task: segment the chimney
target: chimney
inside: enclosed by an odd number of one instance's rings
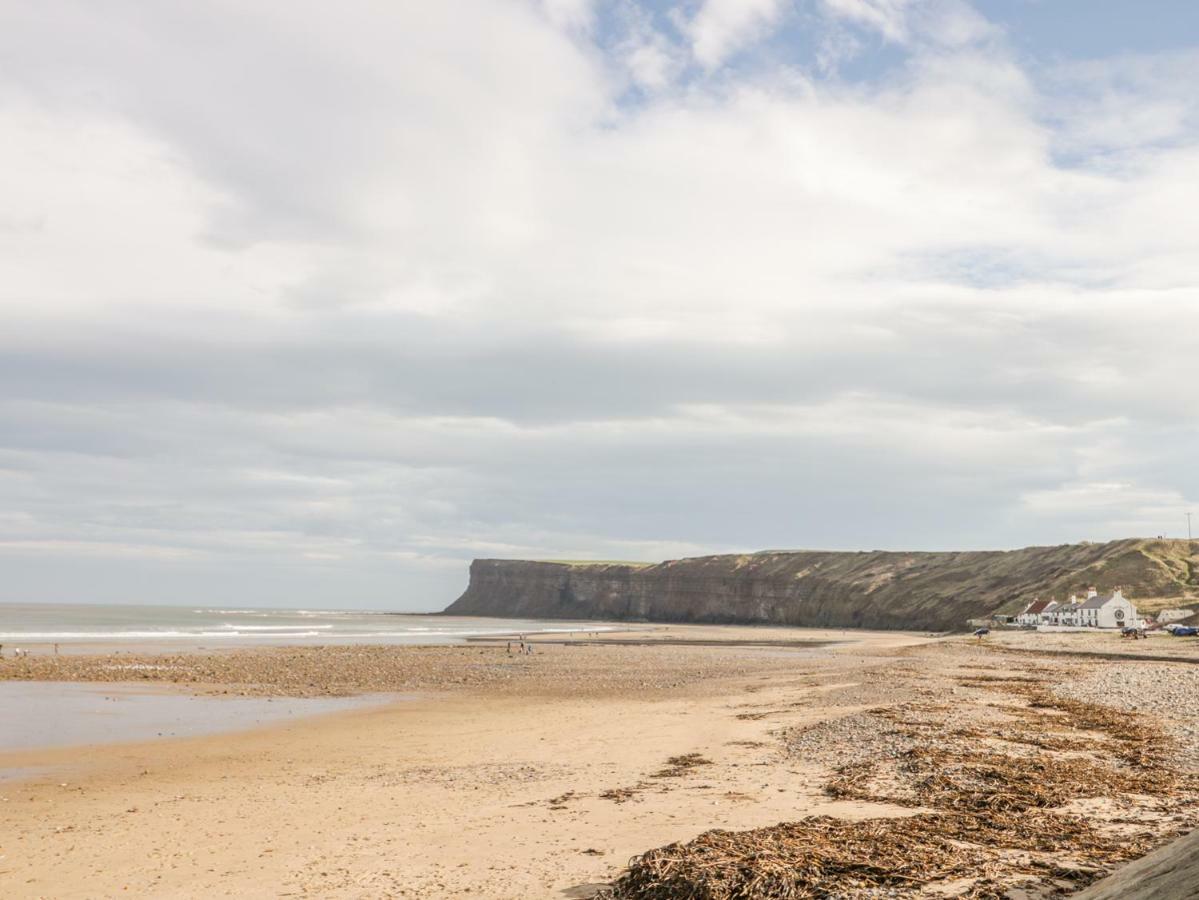
[[[1088,588],[1087,595],[1088,600],[1096,596],[1097,596],[1097,589],[1093,586]]]

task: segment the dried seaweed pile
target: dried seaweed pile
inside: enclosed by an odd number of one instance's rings
[[[902,887],[971,874],[987,862],[982,852],[963,850],[939,834],[939,823],[928,826],[935,816],[918,816],[911,819],[876,819],[853,823],[822,816],[745,832],[711,831],[686,844],[674,844],[650,852],[635,860],[626,874],[605,897],[653,900],[710,900],[717,898],[786,898],[796,900],[829,896],[831,886],[842,892],[871,887]],[[912,854],[912,843],[923,832],[931,853]]]
[[[678,777],[685,775],[692,769],[712,764],[712,761],[697,753],[692,753],[673,757],[667,759],[667,766],[653,775],[654,778]]]
[[[1046,894],[1081,888],[1120,862],[1142,855],[1163,839],[1199,821],[1192,807],[1199,794],[1199,781],[1169,766],[1170,742],[1159,729],[1137,716],[1057,697],[1030,679],[976,679],[973,687],[1016,695],[1028,706],[1001,708],[990,722],[946,728],[947,706],[911,703],[873,713],[916,741],[912,749],[888,758],[842,766],[826,788],[831,796],[901,805],[922,810],[911,817],[848,822],[820,816],[747,832],[710,831],[692,841],[653,850],[633,860],[627,872],[599,897],[618,900],[740,900],[915,896],[925,887],[958,883],[954,896],[979,900],[1004,897],[1018,883]],[[1143,815],[1091,822],[1062,808],[1073,800],[1106,797]]]

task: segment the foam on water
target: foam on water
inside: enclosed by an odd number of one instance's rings
[[[240,642],[262,644],[366,643],[438,644],[459,642],[472,638],[524,633],[565,633],[573,631],[607,631],[614,627],[590,622],[573,623],[524,619],[518,620],[393,614],[381,611],[211,608],[83,604],[0,604],[0,644],[19,646],[23,643],[160,643],[208,641],[224,645]]]

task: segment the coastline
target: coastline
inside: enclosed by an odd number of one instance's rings
[[[198,897],[229,892],[240,895],[391,896],[588,897],[620,875],[631,856],[720,827],[738,833],[818,814],[846,821],[906,819],[914,810],[900,803],[829,795],[828,783],[847,756],[870,754],[885,761],[895,749],[875,710],[916,710],[942,694],[953,698],[957,727],[978,727],[994,715],[995,681],[1029,669],[1037,680],[1084,685],[1112,669],[1103,662],[1015,657],[1000,646],[915,635],[800,632],[837,643],[803,647],[761,645],[764,639],[798,640],[794,628],[772,635],[754,628],[756,646],[696,644],[569,644],[547,637],[531,657],[508,657],[502,645],[378,649],[362,652],[363,670],[347,669],[357,648],[326,658],[328,686],[349,685],[386,656],[400,660],[383,673],[420,687],[408,702],[281,723],[234,734],[7,755],[4,764],[58,768],[0,789],[0,841],[14,897],[111,895]],[[178,690],[265,693],[294,690],[291,681],[237,685],[219,680],[224,654],[179,656],[213,666],[206,681],[180,680]],[[745,630],[686,625],[686,635],[711,641],[751,639]],[[280,654],[311,656],[310,648],[238,651],[261,659],[263,676],[271,675]],[[1103,801],[1131,816],[1135,797]]]
[[[74,636],[57,640],[38,639],[28,640],[11,634],[2,642],[7,656],[13,648],[21,648],[36,656],[59,655],[213,653],[250,649],[268,649],[288,646],[318,648],[328,646],[435,646],[506,640],[521,635],[551,635],[583,631],[589,626],[606,631],[635,632],[640,628],[648,630],[659,626],[611,622],[580,623],[564,620],[563,624],[553,623],[545,626],[522,629],[517,624],[503,630],[493,624],[486,634],[432,635],[413,633],[400,640],[385,641],[374,635],[315,634],[302,636],[241,634],[193,636],[184,635],[158,638],[145,635],[133,637]],[[447,617],[463,623],[480,622],[476,616]],[[578,624],[578,628],[566,628],[565,624]],[[417,615],[417,614],[381,614],[377,615]],[[488,623],[503,622],[487,619]]]

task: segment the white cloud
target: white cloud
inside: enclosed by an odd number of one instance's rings
[[[901,45],[920,40],[946,48],[959,48],[998,38],[1003,32],[963,0],[821,0],[824,10],[832,19],[877,32],[888,42]]]
[[[542,5],[551,22],[560,27],[575,31],[587,31],[593,26],[595,17],[594,0],[541,0]]]
[[[784,10],[784,0],[705,0],[689,23],[688,31],[691,38],[693,55],[699,64],[708,69],[717,67],[732,55],[752,42],[761,38],[778,22]]]
[[[988,546],[1165,530],[1174,505],[1199,495],[1194,473],[1197,341],[1199,142],[1191,101],[1175,84],[1185,59],[1124,61],[1095,69],[1033,71],[962,6],[828,0],[838,17],[905,43],[905,61],[877,84],[806,78],[790,66],[685,80],[681,50],[645,20],[605,50],[577,6],[471,2],[468,6],[351,4],[341,11],[283,3],[193,7],[181,18],[131,4],[7,7],[0,22],[0,50],[16,77],[0,89],[0,526],[13,591],[38,589],[57,560],[186,560],[196,591],[209,590],[231,560],[288,590],[334,591],[338,581],[279,574],[292,564],[342,576],[381,603],[398,577],[451,595],[470,555],[487,547],[539,556],[645,556],[770,546]],[[713,68],[781,22],[783,4],[709,4],[690,23],[696,61]],[[1142,133],[1120,133],[1118,120],[1140,109]],[[70,33],[95,37],[63,49]],[[645,90],[627,103],[629,78]]]
[[[1055,142],[1063,155],[1108,154],[1108,165],[1114,167],[1137,159],[1145,148],[1159,147],[1175,140],[1187,141],[1188,134],[1193,134],[1199,108],[1194,93],[1186,88],[1199,76],[1199,53],[1192,51],[1155,55],[1126,55],[1112,59],[1060,62],[1050,69],[1047,79],[1054,89],[1053,97],[1069,96],[1069,103],[1052,103],[1046,96],[1041,114],[1056,125]]]
[[[675,47],[655,31],[645,34],[633,36],[623,46],[624,61],[635,84],[642,88],[655,91],[664,89],[672,84],[683,67],[683,63]]]
[[[1161,535],[1174,538],[1186,537],[1185,511],[1197,506],[1177,491],[1159,487],[1123,482],[1084,482],[1074,481],[1049,490],[1030,492],[1022,497],[1023,506],[1034,515],[1054,518],[1074,526],[1079,539],[1088,539],[1096,527],[1102,540],[1113,532],[1143,536]]]
[[[886,39],[895,43],[905,43],[909,36],[907,12],[916,0],[821,0],[828,13],[835,17],[876,30]]]
[[[930,39],[939,45],[956,48],[1000,38],[1003,32],[963,0],[927,0],[920,10],[924,13],[921,25]]]

